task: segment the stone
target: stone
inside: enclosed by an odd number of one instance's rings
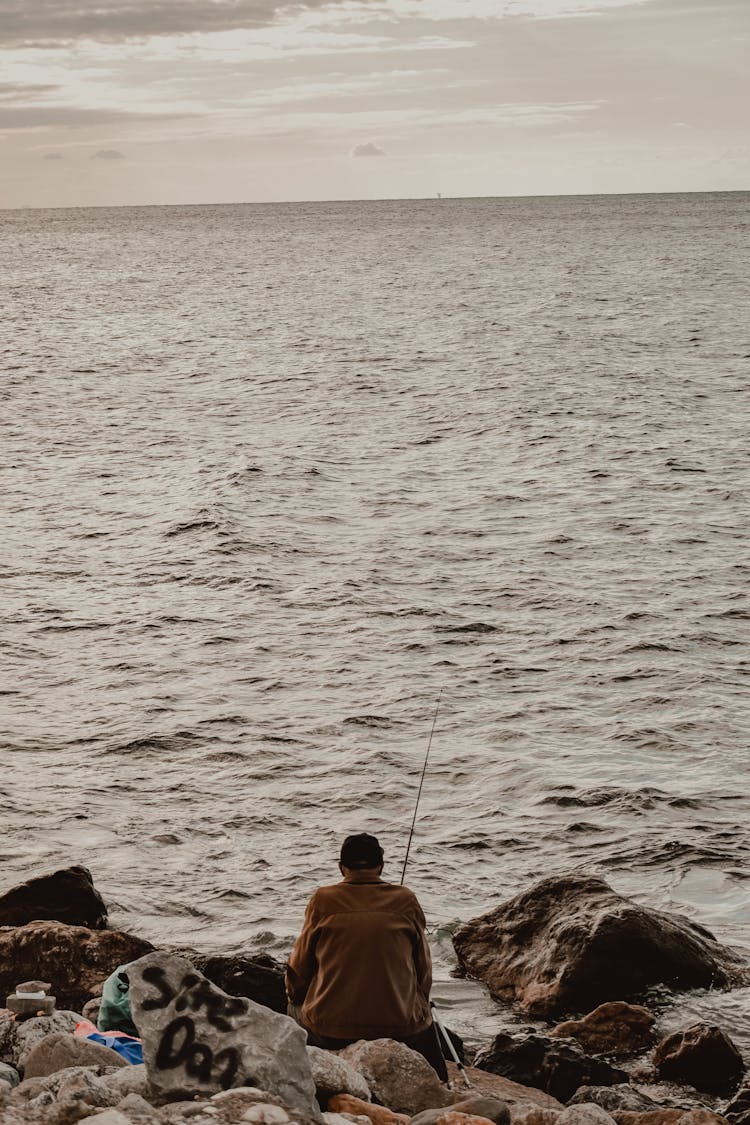
[[[144,1117],[155,1119],[155,1114],[154,1107],[140,1095],[136,1093],[129,1093],[114,1107],[120,1112],[124,1114],[131,1120],[141,1121]]]
[[[79,1103],[98,1108],[108,1108],[113,1104],[106,1090],[99,1085],[96,1075],[89,1069],[78,1068],[59,1072],[61,1079],[56,1092],[56,1101],[63,1103]]]
[[[95,1118],[97,1125],[132,1125],[131,1118],[117,1109],[113,1108],[106,1110],[101,1114],[97,1114]]]
[[[267,953],[224,956],[207,956],[187,951],[184,955],[210,981],[229,995],[246,997],[281,1014],[287,1013],[287,1000],[284,977],[285,966]]]
[[[485,982],[494,998],[513,1001],[530,1014],[547,1018],[573,1011],[589,1010],[606,1001],[636,997],[651,985],[664,984],[677,991],[692,988],[725,988],[750,982],[749,966],[736,953],[720,944],[708,930],[685,917],[646,908],[618,894],[602,879],[571,874],[545,879],[527,891],[457,929],[452,938],[462,971]]]
[[[307,1052],[316,1089],[316,1096],[322,1106],[332,1096],[339,1093],[348,1093],[365,1101],[370,1101],[370,1090],[363,1076],[343,1058],[332,1052],[308,1045]]]
[[[369,1041],[361,1040],[343,1049],[340,1055],[363,1076],[374,1098],[396,1112],[414,1115],[423,1110],[447,1105],[453,1101],[449,1091],[439,1080],[434,1070],[422,1055],[403,1044],[392,1039],[383,1038]]]
[[[750,1125],[750,1086],[744,1086],[734,1096],[723,1111],[723,1116],[733,1125]]]
[[[438,1119],[438,1125],[493,1125],[490,1119],[477,1115],[468,1114],[452,1109],[445,1109]],[[511,1116],[508,1112],[508,1122]]]
[[[655,1017],[647,1008],[622,1001],[611,1001],[600,1005],[581,1019],[565,1021],[549,1032],[552,1037],[575,1038],[586,1051],[596,1054],[603,1053],[614,1056],[631,1054],[649,1047],[653,1041],[653,1032]]]
[[[410,1121],[410,1115],[397,1113],[386,1107],[369,1103],[349,1094],[338,1094],[329,1100],[329,1111],[339,1114],[348,1114],[352,1116],[363,1116],[368,1118],[372,1125],[407,1125]]]
[[[150,1089],[145,1064],[129,1065],[101,1076],[99,1080],[104,1087],[110,1091],[116,1101],[131,1093],[136,1093],[148,1099]]]
[[[511,1124],[515,1125],[519,1107],[527,1109],[534,1107],[547,1110],[561,1111],[563,1107],[559,1100],[537,1088],[523,1085],[510,1079],[472,1066],[463,1068],[470,1083],[473,1096],[483,1095],[499,1099],[508,1103],[511,1114]],[[446,1064],[452,1089],[452,1099],[454,1103],[464,1101],[467,1096],[467,1091],[458,1068],[454,1063],[447,1060]]]
[[[126,1061],[120,1054],[101,1044],[89,1040],[85,1038],[63,1033],[51,1033],[35,1044],[24,1059],[24,1078],[44,1077],[70,1067],[85,1067],[102,1069],[106,1067],[120,1068],[128,1065]]]
[[[20,1022],[13,1019],[9,1013],[0,1012],[0,1057],[9,1062],[19,1071],[23,1071],[26,1057],[34,1045],[50,1034],[57,1032],[72,1034],[81,1017],[76,1013],[64,1010],[53,1012],[50,1016],[33,1017]]]
[[[613,1110],[611,1115],[619,1125],[676,1125],[687,1111],[683,1108],[665,1107],[661,1106],[651,1110],[637,1111]]]
[[[745,1066],[742,1056],[733,1042],[718,1026],[697,1022],[683,1031],[669,1035],[658,1044],[654,1054],[654,1064],[660,1076],[664,1079],[688,1084],[701,1091],[716,1094],[729,1094],[738,1087],[745,1071]]]
[[[315,1088],[306,1048],[306,1033],[293,1020],[245,998],[231,997],[211,983],[184,958],[154,952],[132,963],[128,969],[132,1018],[143,1041],[144,1061],[151,1086],[158,1092],[171,1097],[212,1094],[233,1087],[253,1085],[275,1094],[291,1107],[308,1114],[316,1114]]]
[[[81,1009],[81,1013],[84,1018],[96,1025],[98,1020],[99,1012],[102,1002],[102,998],[97,996],[86,1002]]]
[[[584,1103],[567,1107],[558,1117],[556,1125],[614,1125],[612,1116],[599,1106],[592,1103]]]
[[[107,921],[107,908],[99,892],[95,889],[90,871],[82,866],[72,866],[49,874],[33,878],[13,888],[0,896],[0,926],[21,926],[34,921],[48,920],[95,929],[105,928]]]
[[[543,1108],[524,1102],[510,1105],[511,1125],[555,1125],[560,1111]]]
[[[579,1104],[595,1104],[610,1113],[615,1110],[625,1110],[637,1112],[658,1108],[657,1103],[627,1083],[608,1086],[581,1086],[569,1101],[568,1105]]]
[[[0,928],[0,995],[7,995],[17,981],[30,977],[40,969],[51,982],[59,1008],[80,1011],[85,1003],[101,989],[102,982],[120,965],[139,958],[153,949],[150,942],[116,930],[98,930],[68,925],[53,921],[37,921],[23,926]]]
[[[626,1072],[613,1066],[604,1060],[588,1056],[575,1040],[552,1039],[538,1034],[519,1034],[499,1033],[487,1048],[478,1053],[474,1061],[475,1067],[493,1072],[528,1086],[535,1086],[566,1103],[581,1085],[612,1085],[629,1080]]]
[[[0,1080],[7,1082],[10,1088],[15,1088],[20,1082],[20,1076],[17,1070],[12,1066],[4,1062],[0,1062]]]
[[[509,1125],[510,1115],[507,1103],[499,1099],[479,1095],[475,1095],[453,1103],[450,1109],[465,1116],[477,1117],[488,1120],[496,1125]],[[436,1125],[440,1122],[445,1125],[444,1119],[448,1111],[444,1108],[436,1108],[419,1113],[411,1119],[411,1125]]]

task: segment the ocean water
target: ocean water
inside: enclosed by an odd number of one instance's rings
[[[117,924],[159,942],[288,952],[314,886],[335,880],[338,845],[346,832],[368,828],[382,837],[390,876],[398,880],[437,699],[440,703],[407,875],[427,914],[436,963],[436,995],[453,1027],[479,1043],[513,1018],[472,983],[454,979],[449,929],[553,872],[595,872],[648,906],[687,913],[750,956],[748,595],[748,377],[750,373],[750,194],[727,194],[18,211],[0,213],[2,313],[0,413],[2,857],[3,885],[73,861],[88,864]],[[664,1027],[715,1018],[750,1052],[750,990],[663,1001]]]

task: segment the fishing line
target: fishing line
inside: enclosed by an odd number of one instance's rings
[[[403,885],[413,836],[415,827],[421,794],[429,758],[431,746],[439,710],[442,693],[442,687],[438,695],[432,725],[420,780],[418,792],[415,805],[414,812],[401,874],[400,885]]]

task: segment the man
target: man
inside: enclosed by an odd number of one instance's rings
[[[344,881],[316,890],[307,907],[303,928],[292,952],[286,974],[287,993],[292,1007],[301,1005],[300,1021],[313,1045],[335,1050],[356,1040],[397,1039],[423,1054],[444,1082],[449,1078],[430,1013],[431,961],[422,909],[411,890],[382,880],[383,851],[374,835],[362,833],[347,837],[342,845],[339,866]]]

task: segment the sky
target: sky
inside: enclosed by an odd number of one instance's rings
[[[0,0],[0,207],[221,203],[262,201],[726,190],[750,190],[750,0],[297,0]]]

